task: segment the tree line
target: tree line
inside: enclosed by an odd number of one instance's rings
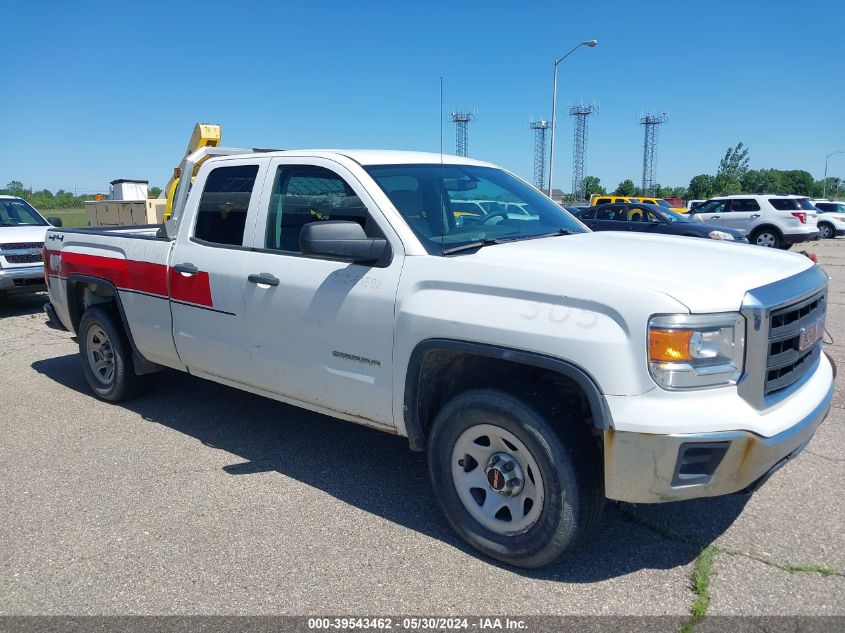
[[[26,200],[37,209],[44,210],[79,208],[84,207],[84,203],[96,199],[94,194],[75,195],[71,192],[60,189],[54,193],[47,189],[33,191],[31,187],[27,187],[20,181],[10,181],[5,188],[0,188],[0,195],[9,195],[19,197]],[[157,187],[150,187],[149,192],[150,196],[157,197],[161,193],[161,189]]]
[[[715,196],[737,194],[794,194],[816,198],[840,196],[845,190],[845,181],[837,177],[827,177],[826,187],[824,180],[815,180],[811,174],[805,170],[750,169],[749,149],[740,142],[736,146],[728,148],[715,174],[700,174],[693,177],[688,186],[666,187],[656,184],[650,195],[661,198],[674,197],[686,199],[707,199]],[[638,196],[649,195],[630,179],[622,180],[614,191],[608,192],[597,177],[587,176],[584,181],[587,198],[592,194],[611,194],[627,196]]]

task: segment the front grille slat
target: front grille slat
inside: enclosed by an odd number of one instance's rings
[[[8,264],[28,264],[39,263],[43,260],[40,254],[40,250],[44,245],[40,242],[26,242],[22,243],[4,243],[0,244],[0,255]],[[15,251],[26,250],[31,250],[33,249],[39,249],[39,253],[35,254],[10,254]]]
[[[43,261],[40,255],[10,255],[5,257],[6,261],[11,264],[35,263]]]
[[[803,329],[824,315],[826,307],[825,303],[826,297],[823,291],[803,300],[774,310],[769,315],[769,331],[764,386],[764,395],[769,396],[797,382],[809,371],[819,357],[821,346],[820,340],[808,349],[800,350],[800,344]]]

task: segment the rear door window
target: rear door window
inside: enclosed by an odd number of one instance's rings
[[[247,214],[258,171],[258,165],[240,165],[228,167],[219,167],[212,170],[208,176],[200,200],[194,231],[194,238],[208,243],[226,245],[242,245],[243,241]]]
[[[759,211],[760,209],[759,205],[755,199],[732,199],[730,205],[730,212],[750,212]]]

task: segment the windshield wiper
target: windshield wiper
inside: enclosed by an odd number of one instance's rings
[[[502,240],[492,239],[484,239],[463,244],[441,250],[443,256],[463,251],[475,249],[483,247],[502,243]]]
[[[463,251],[481,248],[485,246],[502,244],[519,241],[564,235],[570,235],[575,233],[567,229],[558,229],[557,231],[549,233],[497,238],[493,239],[490,238],[471,242],[441,250],[443,255],[447,255]]]

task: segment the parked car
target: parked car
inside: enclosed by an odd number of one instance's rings
[[[42,253],[46,232],[51,223],[55,226],[62,226],[61,218],[50,218],[49,222],[26,201],[18,197],[2,195],[0,199],[0,296],[13,293],[37,292],[45,289],[45,283]]]
[[[640,203],[657,205],[679,213],[686,213],[687,209],[683,207],[675,207],[670,202],[665,199],[645,196],[623,196],[612,194],[592,194],[590,198],[590,206],[597,206],[602,204],[621,203]]]
[[[818,221],[819,235],[821,239],[827,239],[836,237],[845,236],[845,202],[824,200],[811,200],[812,204],[818,209]]]
[[[620,204],[606,204],[580,210],[575,215],[590,228],[595,231],[630,231],[714,239],[748,244],[748,240],[742,232],[733,229],[703,224],[692,220],[686,216],[656,205],[627,203]]]
[[[794,244],[818,239],[817,212],[811,204],[802,203],[801,199],[793,196],[762,194],[741,194],[710,199],[689,212],[695,220],[706,224],[735,229],[747,235],[750,243],[766,247],[788,249]]]
[[[592,232],[536,188],[495,165],[466,158],[413,152],[320,150],[270,152],[207,147],[182,160],[181,173],[193,173],[194,161],[218,153],[176,187],[173,218],[163,226],[48,230],[49,323],[77,334],[84,377],[95,396],[114,403],[141,393],[150,373],[165,367],[408,438],[410,449],[428,452],[429,484],[451,526],[471,545],[494,558],[526,568],[546,565],[596,531],[605,498],[655,503],[752,491],[805,447],[827,414],[833,395],[834,364],[822,351],[828,276],[807,257],[717,242],[629,232]],[[523,204],[529,218],[511,219],[505,209],[482,223],[457,225],[451,202],[474,190]],[[391,481],[360,481],[375,495]]]

